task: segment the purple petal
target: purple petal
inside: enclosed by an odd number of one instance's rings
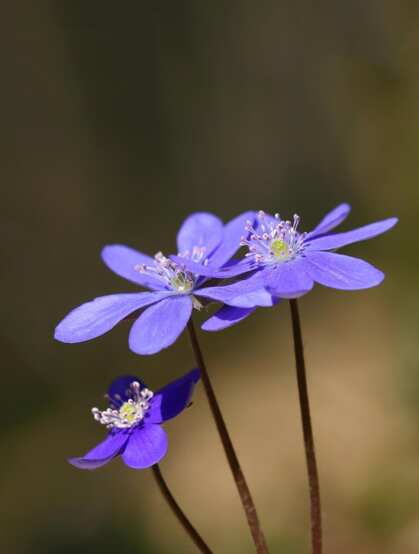
[[[223,234],[223,224],[221,220],[213,214],[204,212],[198,212],[189,216],[183,223],[178,233],[177,238],[178,252],[182,253],[187,252],[192,252],[194,247],[204,247],[207,256],[220,244]]]
[[[139,354],[146,355],[153,354],[169,346],[174,343],[185,327],[191,315],[192,309],[192,299],[188,296],[177,295],[163,300],[145,311],[132,326],[129,338],[129,344],[132,351]]]
[[[392,228],[397,223],[398,219],[396,218],[390,218],[385,220],[373,223],[347,232],[320,237],[309,241],[306,247],[307,250],[327,250],[339,248],[346,245],[372,238],[385,232]]]
[[[126,465],[135,469],[145,469],[159,462],[166,454],[168,446],[167,433],[158,425],[147,424],[134,430],[130,437],[125,449],[122,454],[122,458]]]
[[[87,469],[92,470],[104,465],[110,461],[122,451],[128,439],[128,434],[124,432],[116,432],[108,435],[106,439],[89,452],[84,457],[73,457],[68,459],[69,463],[80,469]]]
[[[128,375],[117,377],[108,388],[107,396],[109,397],[109,401],[114,405],[119,408],[123,402],[127,401],[131,396],[127,394],[130,390],[130,385],[134,382],[139,382],[142,388],[146,387],[145,386],[144,382],[136,376]]]
[[[264,287],[264,272],[262,271],[253,275],[247,279],[242,280],[230,285],[213,287],[208,287],[196,290],[194,294],[200,296],[221,302],[228,305],[243,308],[253,308],[257,306],[269,307],[273,305],[273,300],[271,295]]]
[[[230,260],[240,247],[240,243],[241,237],[246,236],[249,234],[245,229],[246,223],[249,219],[252,223],[255,219],[255,212],[248,211],[238,216],[227,223],[223,229],[223,238],[221,243],[214,253],[210,256],[210,265],[213,267],[221,267]]]
[[[342,203],[335,208],[325,216],[317,226],[308,235],[309,238],[313,237],[318,236],[327,232],[331,230],[341,224],[347,217],[351,209],[350,205],[346,203]]]
[[[247,259],[236,261],[222,268],[213,265],[212,260],[210,260],[208,265],[199,264],[180,256],[171,255],[170,258],[181,266],[183,266],[189,271],[196,275],[208,277],[225,279],[228,278],[243,274],[250,271],[255,270],[255,266],[253,262]]]
[[[306,271],[303,259],[296,259],[288,262],[284,262],[271,269],[267,274],[265,281],[265,285],[269,292],[277,297],[288,298],[296,298],[305,294],[311,290],[313,286],[313,281]]]
[[[71,311],[57,326],[55,332],[55,339],[67,343],[76,343],[86,341],[102,335],[111,329],[118,323],[133,312],[143,307],[159,301],[171,293],[159,292],[144,292],[142,293],[133,293],[110,295],[96,298],[92,301],[86,303]]]
[[[175,417],[187,407],[190,403],[195,384],[200,380],[200,373],[199,369],[195,369],[180,378],[170,383],[155,393],[148,415],[147,423],[161,423]]]
[[[206,331],[218,331],[229,327],[243,320],[253,313],[256,308],[239,308],[225,305],[221,308],[200,327]]]
[[[151,257],[126,246],[116,244],[105,246],[102,251],[101,256],[103,261],[107,266],[111,270],[118,275],[137,284],[151,289],[160,290],[165,288],[162,282],[159,279],[140,273],[135,267],[144,264],[148,266],[154,266],[154,259]]]
[[[305,258],[307,271],[313,280],[325,286],[337,289],[348,290],[355,290],[373,287],[379,285],[384,278],[384,274],[372,265],[360,259],[334,253],[326,252],[309,252]]]

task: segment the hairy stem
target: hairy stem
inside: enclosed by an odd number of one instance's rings
[[[290,304],[295,354],[297,380],[305,450],[310,496],[311,531],[312,545],[312,554],[322,554],[322,532],[321,509],[319,479],[316,458],[310,411],[304,356],[303,344],[300,320],[297,300],[291,299]]]
[[[152,467],[153,474],[156,482],[160,490],[175,516],[191,539],[202,553],[209,554],[213,553],[196,530],[185,515],[174,498],[165,481],[162,475],[159,465],[155,463]]]
[[[192,320],[191,318],[188,324],[189,334],[197,365],[200,369],[203,383],[210,407],[212,415],[215,421],[218,432],[239,494],[256,549],[257,554],[268,554],[268,548],[259,521],[255,506],[230,437],[211,382],[203,357]]]

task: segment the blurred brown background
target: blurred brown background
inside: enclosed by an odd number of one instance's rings
[[[66,463],[66,456],[84,453],[104,435],[89,413],[91,406],[99,404],[108,382],[122,372],[138,372],[153,389],[194,366],[186,337],[158,356],[140,358],[127,349],[128,324],[93,342],[71,346],[53,342],[53,327],[71,308],[99,294],[137,290],[104,268],[98,254],[106,243],[123,242],[146,252],[173,251],[176,230],[185,216],[195,210],[210,210],[227,219],[248,208],[302,215],[305,230],[342,200],[354,205],[347,228],[397,214],[402,222],[388,235],[346,249],[345,253],[362,256],[387,272],[382,287],[352,294],[317,288],[301,302],[324,507],[326,554],[417,554],[419,550],[419,417],[417,224],[419,201],[419,2],[405,1],[255,2],[62,2],[10,2],[2,15],[0,39],[2,56],[1,103],[1,194],[2,300],[1,304],[2,402],[0,497],[0,551],[6,554],[153,553],[189,553],[196,552],[159,496],[150,473],[128,470],[119,460],[94,473],[78,471]],[[308,509],[306,479],[293,364],[288,308],[285,304],[274,310],[262,310],[236,328],[202,337],[212,375],[273,551],[279,554],[308,553]],[[161,466],[179,501],[217,553],[252,553],[251,542],[204,397],[200,388],[192,409],[167,426],[172,448]]]

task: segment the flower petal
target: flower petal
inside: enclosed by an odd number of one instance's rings
[[[191,398],[195,385],[200,380],[200,369],[195,369],[180,378],[170,383],[155,393],[148,414],[147,423],[161,423],[175,417],[181,412],[190,404]]]
[[[118,275],[128,280],[145,287],[156,290],[160,290],[165,288],[162,282],[159,279],[140,273],[135,267],[144,264],[148,266],[154,266],[154,259],[151,257],[124,245],[115,244],[106,246],[102,249],[101,258],[108,268]]]
[[[102,335],[111,329],[118,323],[133,312],[143,307],[159,301],[171,293],[167,293],[163,292],[151,292],[118,294],[99,297],[89,302],[83,304],[69,313],[58,325],[55,330],[55,339],[67,343],[76,343],[86,341]]]
[[[272,268],[267,274],[265,281],[265,285],[268,291],[276,297],[289,298],[297,298],[309,292],[313,286],[313,279],[306,273],[305,266],[303,259],[296,259],[288,262],[284,262]]]
[[[223,224],[221,220],[213,214],[204,212],[198,212],[189,216],[182,224],[177,236],[178,252],[182,253],[187,252],[192,252],[194,247],[205,247],[207,256],[221,243],[223,233]]]
[[[138,354],[148,355],[153,354],[171,345],[178,337],[185,327],[190,317],[192,310],[192,301],[190,296],[183,295],[179,295],[163,300],[145,311],[132,326],[129,338],[129,344],[132,351]]]
[[[118,432],[114,433],[110,433],[105,440],[98,445],[92,450],[82,457],[73,457],[68,459],[69,463],[80,469],[87,469],[92,470],[104,465],[110,461],[122,451],[128,439],[128,434],[124,432]]]
[[[347,217],[351,209],[350,205],[346,203],[342,203],[335,208],[325,216],[317,226],[308,235],[309,238],[321,235],[331,230],[341,224]]]
[[[246,223],[248,221],[254,222],[255,218],[255,212],[248,211],[248,212],[243,213],[230,221],[224,226],[222,242],[211,256],[210,259],[210,263],[211,267],[221,267],[232,258],[233,255],[239,250],[241,237],[246,236],[249,234],[245,229]]]
[[[396,218],[391,218],[384,220],[367,225],[347,232],[329,235],[313,239],[308,242],[306,246],[306,250],[327,250],[339,248],[346,245],[372,238],[385,232],[392,228],[397,223],[398,219]]]
[[[273,300],[271,295],[264,287],[264,271],[258,272],[246,279],[241,280],[233,284],[224,286],[208,287],[198,289],[193,293],[197,296],[201,296],[215,300],[231,306],[246,308],[253,308],[257,306],[269,307],[273,305]]]
[[[119,408],[123,402],[127,401],[131,396],[126,393],[130,391],[130,385],[134,382],[140,383],[142,389],[146,386],[143,381],[137,377],[132,375],[125,375],[117,378],[112,382],[108,389],[107,395],[111,403],[115,406]]]
[[[225,265],[222,269],[212,264],[212,259],[208,265],[199,264],[183,257],[171,255],[170,258],[177,263],[189,271],[196,275],[208,277],[225,279],[240,275],[250,271],[255,270],[255,264],[246,258],[242,260],[232,260],[232,264]]]
[[[145,469],[159,462],[166,454],[168,447],[168,441],[166,432],[158,425],[146,424],[142,427],[139,427],[133,431],[129,438],[126,448],[122,454],[122,458],[126,465],[135,469]]]
[[[348,290],[355,290],[373,287],[378,285],[384,280],[384,274],[372,265],[360,259],[339,254],[327,252],[309,252],[305,258],[307,271],[313,280],[325,286],[337,289]]]
[[[253,313],[256,308],[240,308],[224,305],[200,327],[206,331],[218,331],[229,327],[243,320]]]

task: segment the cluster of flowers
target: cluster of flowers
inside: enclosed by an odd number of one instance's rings
[[[256,308],[273,306],[281,299],[295,299],[309,292],[316,283],[336,289],[349,290],[365,289],[380,284],[384,277],[382,272],[363,260],[333,252],[338,248],[379,235],[395,225],[398,219],[391,218],[342,233],[331,233],[348,215],[350,208],[347,204],[341,204],[325,216],[312,232],[304,233],[299,230],[300,219],[296,214],[292,221],[284,220],[278,214],[270,215],[260,212],[245,212],[224,225],[218,217],[209,213],[194,213],[185,220],[177,235],[177,255],[166,256],[159,252],[154,258],[123,245],[107,245],[102,252],[102,260],[116,274],[145,288],[147,292],[115,294],[99,297],[71,311],[56,328],[55,338],[68,344],[90,340],[106,333],[123,320],[134,314],[135,320],[129,333],[129,348],[139,355],[151,355],[173,344],[188,324],[194,309],[201,309],[204,303],[214,301],[222,304],[219,310],[203,324],[202,330],[217,331],[238,323],[254,312]],[[129,467],[145,468],[156,464],[167,452],[167,436],[160,424],[177,415],[189,405],[194,386],[201,374],[197,368],[153,394],[140,379],[133,376],[123,376],[113,382],[108,392],[110,407],[104,411],[94,408],[93,417],[109,429],[108,437],[85,456],[70,459],[71,464],[84,469],[95,469],[119,455]],[[246,251],[243,257],[234,257],[242,246]]]

